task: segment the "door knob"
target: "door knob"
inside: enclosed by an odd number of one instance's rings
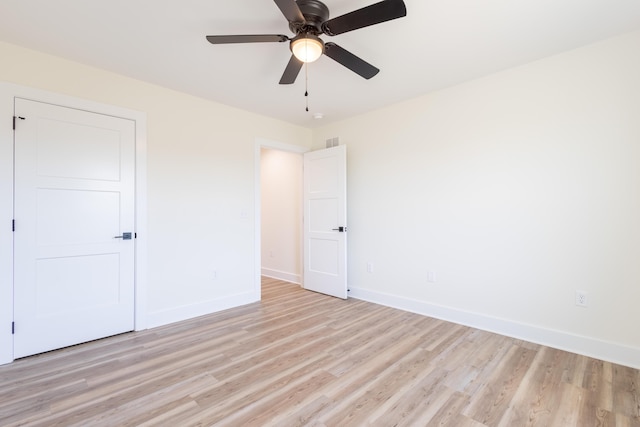
[[[348,228],[341,226],[340,227],[332,229],[333,231],[346,232]]]
[[[122,235],[118,236],[114,236],[114,240],[115,239],[132,240],[132,232],[124,232]]]

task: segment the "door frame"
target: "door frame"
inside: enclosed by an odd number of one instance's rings
[[[261,300],[261,276],[262,264],[261,241],[261,159],[261,149],[265,148],[300,154],[301,155],[312,150],[311,148],[260,138],[256,138],[254,144],[254,206],[255,210],[254,217],[254,277],[254,300]],[[301,285],[305,282],[302,274]]]
[[[135,122],[135,231],[137,235],[134,252],[135,261],[135,330],[146,330],[147,284],[147,168],[147,118],[146,113],[14,84],[0,82],[0,365],[13,362],[13,344],[12,323],[14,318],[13,303],[13,265],[14,261],[12,224],[14,204],[13,118],[14,112],[14,98],[22,98],[131,120]]]

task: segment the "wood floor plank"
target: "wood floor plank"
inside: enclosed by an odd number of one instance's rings
[[[427,370],[415,385],[400,394],[381,410],[373,412],[370,420],[373,425],[396,425],[403,426],[424,424],[430,420],[445,403],[455,391],[447,387],[443,384],[448,372],[433,365],[428,372]]]
[[[464,414],[486,425],[497,425],[507,410],[522,380],[531,366],[537,352],[513,344],[502,361],[499,367],[495,369],[487,384],[476,393],[473,397],[470,406],[466,409]]]
[[[466,407],[469,403],[469,396],[459,392],[454,392],[444,404],[439,409],[434,416],[430,418],[429,423],[433,425],[441,426],[457,427],[467,420],[461,420],[462,409]]]
[[[619,366],[615,366],[612,371],[613,395],[613,411],[628,417],[633,418],[640,419],[640,387],[638,371],[627,367]]]
[[[263,278],[263,301],[151,330],[124,334],[19,360],[0,368],[0,426],[98,426],[261,426],[428,426],[483,427],[541,426],[560,427],[607,426],[640,427],[640,371],[634,369],[455,324],[357,300],[343,300],[311,292],[277,279]]]
[[[262,426],[270,422],[280,414],[289,411],[297,409],[304,402],[306,398],[316,393],[317,389],[335,380],[335,377],[325,371],[317,371],[303,382],[273,394],[266,399],[252,404],[245,409],[238,411],[219,423],[220,426],[228,426],[230,427],[252,425],[253,426]]]
[[[550,415],[556,412],[559,399],[559,388],[556,386],[562,382],[569,353],[557,351],[542,347],[537,353],[531,367],[521,381],[516,392],[499,424],[500,427],[550,425]]]
[[[570,384],[560,384],[560,399],[557,411],[552,414],[550,425],[555,426],[579,426],[578,421],[582,413],[588,412],[582,404],[584,394],[588,391],[583,388]],[[586,425],[598,425],[596,417],[592,416],[589,423]]]
[[[379,373],[375,381],[371,382],[364,391],[360,390],[352,394],[349,405],[345,405],[338,411],[333,411],[329,417],[325,418],[325,425],[350,425],[354,426],[363,425],[369,418],[374,416],[375,410],[389,402],[396,393],[400,393],[408,386],[420,379],[420,374],[429,367],[434,355],[431,352],[418,348],[397,359],[395,363],[387,370]]]

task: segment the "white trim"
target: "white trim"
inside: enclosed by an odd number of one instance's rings
[[[250,304],[256,302],[253,291],[243,293],[187,305],[155,312],[149,313],[147,317],[147,327],[153,328],[173,323],[191,319],[201,316],[208,315],[224,310]]]
[[[262,267],[261,270],[261,275],[264,276],[300,285],[302,283],[300,274],[291,273]]]
[[[14,113],[12,88],[0,82],[0,364],[8,363],[13,360],[13,337],[11,333],[11,324],[13,320],[13,233],[11,227],[13,215],[13,139],[12,118]]]
[[[13,319],[13,235],[9,228],[13,213],[13,131],[10,118],[14,115],[14,101],[16,97],[68,107],[131,120],[135,121],[136,143],[136,228],[137,236],[135,250],[136,264],[135,269],[136,281],[135,330],[141,330],[147,327],[147,240],[147,122],[146,113],[36,89],[3,82],[0,82],[0,202],[0,240],[0,364],[13,362],[13,338],[10,328],[10,323]]]
[[[311,151],[310,148],[256,137],[254,145],[254,204],[255,208],[254,221],[254,269],[255,273],[254,284],[254,292],[257,300],[261,300],[261,275],[262,271],[261,252],[261,170],[261,148],[268,148],[283,151],[301,154]],[[302,284],[302,278],[299,278],[295,283]]]
[[[640,370],[640,349],[577,335],[562,331],[554,330],[485,315],[432,304],[427,302],[360,288],[350,287],[350,297],[435,318],[452,322],[495,333],[587,356],[634,368]]]
[[[135,279],[136,284],[135,291],[135,316],[134,323],[136,332],[147,329],[147,313],[148,267],[148,228],[147,220],[148,216],[147,179],[147,132],[146,113],[139,113],[141,117],[136,118],[136,201],[136,222]]]
[[[280,142],[261,138],[256,138],[255,143],[258,148],[268,148],[283,151],[301,154],[311,151],[311,149],[307,147],[290,144]]]

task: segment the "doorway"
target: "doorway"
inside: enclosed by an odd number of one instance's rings
[[[134,308],[133,329],[141,330],[146,328],[147,251],[146,190],[146,117],[145,113],[12,84],[0,82],[0,115],[7,117],[16,116],[16,127],[22,120],[20,115],[15,113],[15,106],[18,99],[35,101],[41,103],[115,118],[119,118],[133,122],[135,177],[135,213],[133,219],[137,237],[134,245],[135,271]],[[14,191],[13,184],[14,166],[13,161],[14,139],[14,130],[10,120],[0,123],[0,217],[4,221],[13,222],[14,227],[3,227],[0,231],[0,324],[12,326],[0,329],[0,364],[9,363],[14,360],[14,333],[19,333],[20,325],[15,321],[14,298],[14,236],[20,226],[20,220],[14,216]],[[77,268],[68,269],[58,266],[54,270],[61,274],[74,274],[82,270]],[[79,196],[82,192],[66,192],[67,197]],[[69,230],[68,238],[73,237],[74,230]],[[63,163],[68,160],[62,156],[58,160]],[[56,175],[53,170],[49,170],[47,175]],[[114,256],[106,256],[102,258],[114,260]],[[52,192],[40,192],[48,197]],[[51,267],[51,262],[42,268]],[[54,209],[61,207],[54,203]],[[49,123],[55,127],[59,124]],[[95,261],[95,258],[84,260]],[[52,301],[46,300],[47,305]]]
[[[261,275],[282,280],[300,285],[302,284],[302,220],[303,215],[302,188],[303,171],[301,154],[262,147],[261,153]]]
[[[302,285],[302,233],[303,201],[302,196],[303,186],[303,153],[309,150],[306,148],[257,138],[256,144],[256,292],[261,296],[261,277],[264,276]]]
[[[14,359],[134,330],[135,166],[135,121],[21,98],[15,98],[15,114],[18,119],[14,135],[14,216],[17,227],[14,231]]]
[[[270,258],[275,257],[276,253],[270,245],[276,246],[278,240],[283,238],[276,233],[271,239],[263,245],[263,228],[268,229],[268,225],[263,223],[262,177],[261,168],[264,149],[294,153],[297,159],[295,168],[300,171],[297,161],[302,162],[302,176],[299,183],[294,184],[299,190],[302,186],[301,197],[295,202],[294,211],[302,207],[302,211],[293,215],[298,215],[294,229],[301,235],[296,238],[300,248],[295,255],[298,262],[294,262],[301,274],[301,280],[297,279],[297,273],[283,277],[279,274],[287,272],[276,269],[265,271],[266,275],[283,280],[297,282],[307,289],[344,299],[348,298],[346,242],[346,146],[338,146],[312,152],[302,147],[261,140],[257,140],[255,146],[255,243],[255,285],[256,301],[261,299],[261,281],[264,261],[265,267],[269,265]],[[269,201],[265,200],[265,209],[271,208]],[[271,191],[278,191],[277,185]]]

